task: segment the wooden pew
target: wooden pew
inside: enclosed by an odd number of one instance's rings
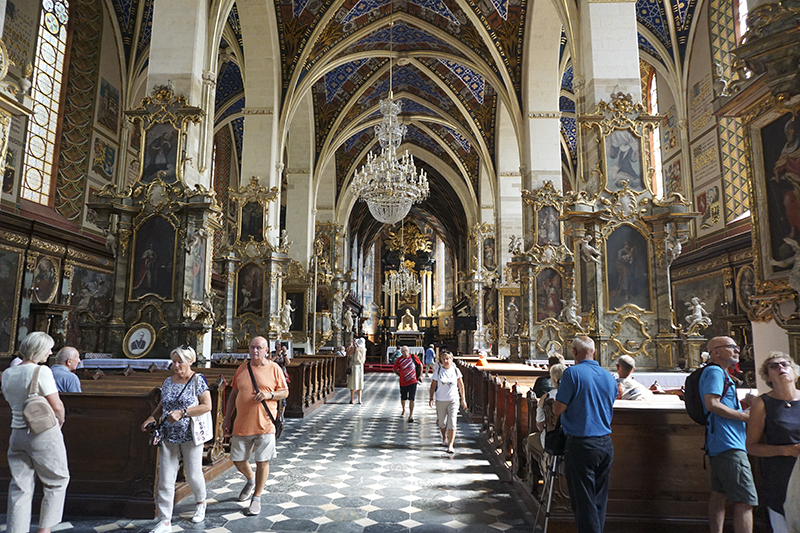
[[[335,362],[329,359],[308,358],[301,360],[293,360],[285,367],[290,378],[289,389],[289,395],[285,412],[285,416],[292,418],[301,418],[311,413],[323,404],[335,392],[333,370]]]
[[[136,518],[153,518],[157,448],[148,446],[146,434],[141,432],[140,426],[158,403],[161,394],[158,390],[148,386],[129,391],[118,390],[111,394],[91,391],[81,394],[65,394],[61,396],[67,412],[65,424],[62,429],[66,444],[71,478],[66,497],[65,513],[69,516],[103,515]],[[6,454],[0,455],[0,512],[6,512],[7,494],[10,478]],[[4,399],[0,399],[0,441],[5,447],[10,435],[11,411]]]

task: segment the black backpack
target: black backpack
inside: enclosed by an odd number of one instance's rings
[[[704,371],[710,366],[720,366],[710,363],[700,367],[688,376],[685,381],[685,389],[684,393],[685,409],[692,420],[701,425],[706,426],[708,422],[708,416],[704,410],[704,399],[699,390],[699,382]],[[731,384],[726,378],[722,394],[722,398],[726,394]]]

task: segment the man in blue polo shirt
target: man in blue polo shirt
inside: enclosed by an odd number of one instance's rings
[[[709,363],[700,378],[699,390],[704,400],[704,410],[708,416],[706,449],[710,459],[711,481],[712,490],[709,502],[709,524],[711,533],[722,533],[727,501],[733,502],[733,523],[735,533],[750,533],[753,528],[752,508],[758,504],[756,490],[746,450],[746,425],[750,414],[741,410],[735,386],[728,373],[728,368],[739,361],[739,348],[731,337],[714,337],[708,343]]]
[[[553,413],[561,416],[562,427],[567,437],[565,449],[565,474],[578,533],[602,533],[604,526],[609,487],[609,478],[613,455],[610,426],[613,413],[613,405],[618,392],[615,379],[594,360],[595,352],[594,340],[585,336],[579,336],[572,341],[572,351],[575,364],[567,369],[560,380]]]

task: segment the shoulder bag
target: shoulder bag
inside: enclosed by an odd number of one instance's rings
[[[191,422],[193,441],[196,446],[200,446],[213,438],[213,424],[210,410],[200,415],[191,417]],[[195,382],[195,397],[198,397],[196,393],[197,391],[197,382]]]
[[[272,422],[275,427],[275,436],[276,442],[280,437],[283,430],[283,418],[278,410],[279,415],[277,418],[273,416],[267,405],[266,401],[262,400],[262,404]],[[248,361],[247,365],[248,369],[252,382],[254,391],[258,391],[259,389],[258,385],[255,378],[250,362]]]
[[[28,396],[24,403],[23,410],[23,417],[30,431],[37,435],[56,426],[58,421],[52,408],[48,401],[43,397],[38,394],[38,378],[41,367],[37,365],[32,377],[28,390]]]

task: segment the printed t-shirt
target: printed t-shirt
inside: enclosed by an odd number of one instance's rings
[[[248,369],[248,364],[244,363],[238,368],[232,381],[232,388],[238,391],[236,399],[236,416],[233,426],[233,435],[243,436],[275,433],[275,429],[261,402],[254,402],[255,394]],[[287,388],[282,369],[277,364],[266,360],[263,366],[251,366],[259,389],[274,392]],[[277,417],[277,400],[267,400],[266,402],[273,416]]]
[[[438,386],[435,393],[435,399],[438,401],[459,401],[459,392],[457,384],[458,379],[462,378],[462,373],[452,362],[450,368],[446,369],[441,366],[436,367],[431,379],[436,381]]]
[[[416,366],[421,364],[415,354],[410,354],[410,357],[400,357],[394,362],[393,369],[399,371],[400,385],[402,387],[417,383],[416,372]]]

